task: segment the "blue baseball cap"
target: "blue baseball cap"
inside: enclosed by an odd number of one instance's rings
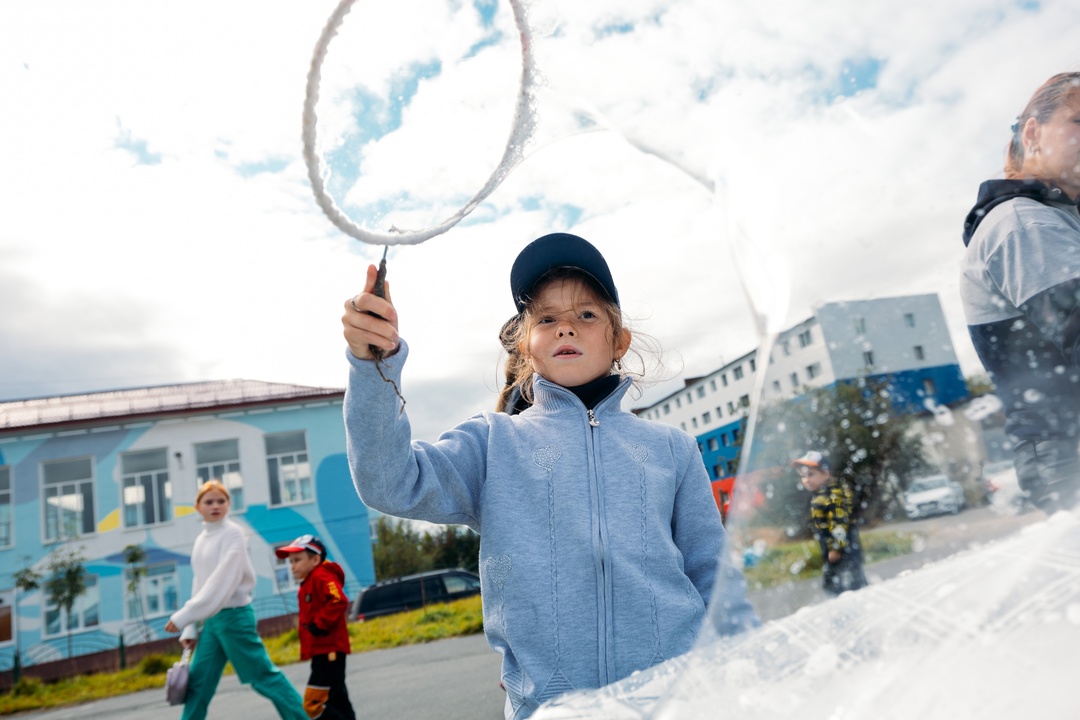
[[[524,310],[530,295],[540,280],[554,269],[565,267],[580,270],[592,279],[607,298],[619,306],[619,297],[608,266],[601,253],[591,244],[579,236],[567,233],[552,233],[534,240],[520,252],[512,267],[510,281],[514,302],[519,313]]]

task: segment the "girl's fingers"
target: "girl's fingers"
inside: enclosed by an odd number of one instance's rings
[[[389,293],[387,287],[387,299],[380,298],[373,294],[378,269],[372,264],[367,271],[363,292],[351,298],[344,303],[344,314],[342,318],[345,338],[353,355],[359,359],[375,359],[368,345],[372,345],[388,353],[395,351],[398,343],[397,326],[397,313],[389,299]]]

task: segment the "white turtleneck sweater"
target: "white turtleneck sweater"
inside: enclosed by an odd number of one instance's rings
[[[255,584],[255,572],[247,552],[246,538],[241,527],[226,517],[215,523],[204,522],[202,531],[195,540],[191,556],[193,576],[192,597],[169,618],[177,627],[184,628],[180,639],[192,639],[198,636],[197,623],[212,616],[224,608],[243,607],[251,603],[251,592]]]

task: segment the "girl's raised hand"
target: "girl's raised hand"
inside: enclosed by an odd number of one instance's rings
[[[344,314],[342,318],[345,339],[349,346],[351,352],[357,359],[372,360],[376,359],[369,346],[374,346],[383,350],[386,356],[394,354],[398,347],[398,316],[391,299],[389,281],[385,285],[386,299],[374,295],[377,269],[374,265],[369,265],[364,290],[344,303]]]

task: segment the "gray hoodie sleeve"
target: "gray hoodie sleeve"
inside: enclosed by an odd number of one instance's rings
[[[714,618],[718,632],[727,636],[760,625],[760,621],[746,598],[746,584],[741,572],[726,561],[726,555],[730,550],[717,506],[711,491],[709,478],[692,437],[684,436],[688,446],[680,455],[685,458],[681,472],[681,482],[675,500],[672,523],[673,538],[683,555],[686,573],[706,603],[710,617]]]
[[[351,371],[343,408],[346,430],[347,452],[353,480],[359,496],[368,506],[393,516],[446,524],[465,524],[479,531],[480,515],[479,496],[485,474],[487,423],[482,416],[477,416],[443,434],[435,444],[412,441],[410,424],[392,385],[380,376],[374,362],[357,359],[346,349]],[[409,397],[401,382],[401,372],[408,355],[408,345],[402,339],[399,351],[382,364],[382,373]]]

